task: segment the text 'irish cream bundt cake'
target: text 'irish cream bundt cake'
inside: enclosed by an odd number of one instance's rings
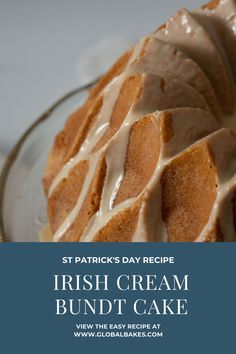
[[[48,218],[53,241],[91,242],[118,241],[197,242],[236,241],[236,104],[235,95],[236,73],[236,0],[216,0],[194,11],[180,10],[165,24],[143,39],[120,58],[91,91],[87,102],[69,117],[63,129],[56,138],[49,156],[43,182],[48,201]]]

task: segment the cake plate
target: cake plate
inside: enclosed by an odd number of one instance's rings
[[[55,136],[62,128],[68,115],[71,113],[83,103],[88,95],[88,91],[94,84],[94,82],[90,84],[76,89],[67,94],[59,100],[40,117],[35,122],[25,133],[20,139],[11,152],[4,165],[0,178],[0,241],[9,242],[35,242],[39,241],[39,233],[42,227],[47,221],[47,202],[43,190],[42,183],[42,179],[48,154],[54,140]]]

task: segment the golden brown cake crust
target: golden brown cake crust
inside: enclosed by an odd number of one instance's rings
[[[69,214],[75,205],[79,196],[81,192],[86,175],[88,171],[88,161],[82,161],[73,168],[68,177],[68,178],[63,180],[58,186],[52,195],[49,199],[48,204],[48,217],[51,227],[53,233],[55,233],[59,226],[65,219]]]
[[[167,228],[168,238],[168,242],[177,242],[182,241],[187,242],[191,242],[195,241],[207,222],[213,206],[216,196],[216,168],[214,164],[214,159],[207,143],[201,143],[183,153],[172,161],[165,169],[161,179],[162,191],[162,216]]]
[[[130,242],[132,239],[136,229],[138,221],[138,217],[140,210],[141,205],[141,201],[138,201],[132,208],[126,209],[118,214],[117,216],[111,219],[111,221],[106,224],[104,228],[103,228],[96,234],[94,238],[94,242]]]
[[[98,211],[101,199],[102,189],[104,182],[106,170],[106,162],[104,156],[100,161],[96,170],[95,175],[92,182],[85,200],[83,207],[76,217],[75,221],[65,234],[61,237],[60,242],[78,242],[91,217]]]
[[[114,204],[114,206],[129,198],[136,197],[140,194],[147,184],[153,174],[159,157],[160,149],[160,128],[158,122],[156,124],[153,116],[148,116],[141,119],[136,123],[133,126],[131,130],[127,152],[124,174],[123,180],[116,197]]]
[[[213,10],[219,5],[220,1],[221,0],[213,0],[208,3],[202,6],[203,9]]]

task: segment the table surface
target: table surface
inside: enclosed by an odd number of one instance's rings
[[[0,151],[8,153],[16,141],[29,125],[56,100],[69,90],[90,79],[87,71],[91,70],[91,77],[97,74],[99,70],[104,70],[123,49],[137,39],[155,29],[166,20],[178,9],[185,6],[192,8],[199,6],[203,1],[174,0],[52,0],[0,0],[0,121],[1,125],[0,134]],[[94,60],[99,67],[92,71]]]

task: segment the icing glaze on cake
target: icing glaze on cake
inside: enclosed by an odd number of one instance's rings
[[[48,198],[48,215],[53,241],[92,242],[116,241],[159,242],[195,241],[199,242],[236,241],[236,136],[235,88],[236,70],[236,2],[232,0],[212,1],[191,13],[184,9],[180,10],[165,24],[148,36],[140,40],[138,44],[119,59],[91,92],[85,104],[69,117],[62,132],[57,137],[50,153],[44,179],[45,192]]]

